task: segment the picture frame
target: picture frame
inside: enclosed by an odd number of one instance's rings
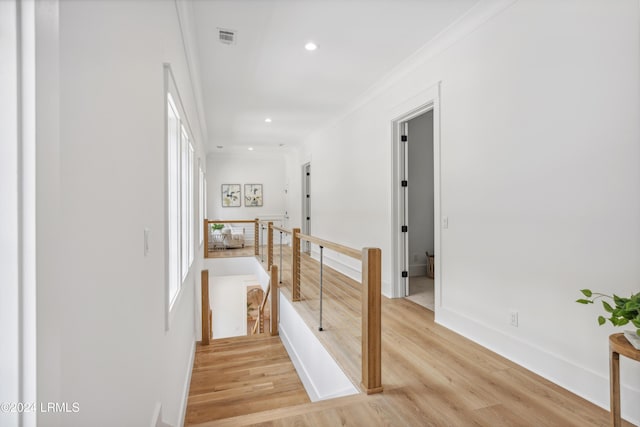
[[[221,201],[222,207],[241,207],[241,184],[221,184]]]
[[[244,192],[245,207],[263,207],[263,184],[245,184]]]

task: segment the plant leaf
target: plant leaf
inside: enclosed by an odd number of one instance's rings
[[[576,300],[577,303],[584,304],[589,304],[593,303],[593,301],[585,299],[580,299]]]
[[[613,313],[614,310],[608,302],[604,301],[602,301],[603,306],[606,312],[607,311],[609,313]]]
[[[622,298],[614,294],[613,297],[613,299],[617,307],[623,307],[629,299],[627,298]]]
[[[602,316],[598,316],[598,323],[600,326],[604,324],[606,321],[606,319]]]
[[[592,297],[592,291],[588,289],[583,289],[579,291],[588,298]]]

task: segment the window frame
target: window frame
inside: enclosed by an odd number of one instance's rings
[[[165,164],[165,252],[165,329],[169,331],[171,312],[179,300],[194,263],[196,239],[194,222],[195,218],[194,177],[195,140],[169,64],[164,64],[164,114],[165,136],[164,140]]]

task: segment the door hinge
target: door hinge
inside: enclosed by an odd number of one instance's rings
[[[310,176],[310,172],[308,172],[307,171],[306,176]]]
[[[306,217],[306,220],[310,220],[310,217]]]
[[[403,225],[401,228],[401,232],[408,232],[408,227],[407,225]]]
[[[403,278],[407,278],[408,276],[408,272],[406,271],[402,271],[402,276]]]
[[[402,180],[401,185],[403,187],[408,187],[408,180]]]
[[[310,198],[310,195],[308,194],[305,196],[308,198]]]
[[[403,142],[407,142],[408,140],[408,139],[407,135],[402,135],[401,137],[401,141]]]

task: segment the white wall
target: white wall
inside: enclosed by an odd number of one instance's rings
[[[580,288],[588,287],[609,293],[630,294],[637,291],[640,278],[640,158],[639,39],[639,6],[637,0],[604,1],[600,0],[522,0],[485,2],[451,29],[456,41],[445,35],[424,48],[375,89],[353,111],[306,141],[313,158],[314,202],[312,208],[315,234],[353,247],[376,246],[383,250],[383,285],[385,294],[391,294],[391,213],[391,115],[395,107],[441,81],[441,175],[442,215],[449,217],[449,228],[442,231],[442,289],[437,289],[437,320],[598,404],[608,407],[608,334],[616,331],[609,326],[598,328],[595,319],[600,309],[574,304]],[[631,421],[640,422],[639,366],[624,364],[623,412]],[[509,313],[511,309],[519,311],[520,328],[509,326]]]
[[[279,325],[280,337],[292,361],[309,397],[312,402],[356,394],[359,392],[342,370],[314,333],[308,326],[287,298],[278,291],[280,312]]]
[[[409,121],[408,154],[408,189],[409,207],[408,211],[409,239],[409,270],[410,276],[416,276],[425,275],[427,271],[427,263],[426,252],[434,254],[434,186],[433,147],[433,111],[429,111]]]
[[[39,114],[50,132],[43,133],[38,150],[38,401],[79,402],[78,414],[39,414],[39,426],[150,425],[156,405],[161,403],[164,420],[174,426],[181,425],[194,347],[194,287],[200,262],[195,263],[171,312],[169,330],[165,330],[165,154],[165,135],[163,62],[170,62],[196,141],[196,157],[203,157],[200,143],[205,137],[200,130],[184,53],[175,3],[167,0],[126,2],[70,0],[52,4],[39,26],[51,29],[52,38],[47,49],[40,50],[42,65],[50,61],[45,88],[53,95],[39,103]],[[150,254],[143,256],[143,228],[151,229]]]
[[[286,196],[284,191],[286,186],[285,157],[282,152],[270,153],[262,153],[258,151],[249,152],[245,153],[212,153],[207,156],[208,208],[208,215],[210,219],[250,219],[267,216],[284,215],[286,208]],[[243,199],[240,207],[222,207],[221,200],[221,184],[240,184]],[[263,184],[263,207],[245,207],[244,194],[244,184]]]
[[[4,59],[0,63],[0,98],[6,101],[0,104],[0,141],[0,198],[4,206],[0,211],[0,288],[0,323],[4,326],[0,342],[0,402],[20,402],[20,364],[21,360],[20,347],[20,299],[19,295],[20,281],[20,201],[18,191],[20,184],[20,148],[18,112],[19,96],[17,91],[18,83],[18,51],[19,53],[16,3],[7,1],[0,3],[0,26],[2,30],[0,40],[0,50]],[[2,411],[0,415],[0,423],[4,426],[11,427],[19,425],[19,414]]]

